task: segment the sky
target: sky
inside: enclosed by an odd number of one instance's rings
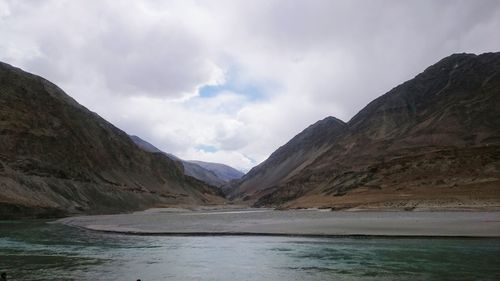
[[[347,121],[372,100],[421,72],[444,57],[456,53],[479,53],[500,51],[500,1],[492,0],[456,1],[352,0],[346,1],[324,0],[183,0],[179,1],[47,0],[42,1],[0,0],[0,60],[41,76],[55,83],[76,100],[129,134],[137,135],[163,150],[181,158],[224,163],[245,171],[266,159],[271,153],[309,125],[330,115]]]

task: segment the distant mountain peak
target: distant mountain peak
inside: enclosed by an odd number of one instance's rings
[[[172,154],[164,152],[159,149],[150,143],[135,135],[131,135],[130,138],[140,147],[149,152],[158,153],[162,153],[173,159],[182,163],[186,175],[190,176],[214,186],[220,187],[224,185],[229,181],[241,178],[245,174],[225,164],[207,162],[192,160],[183,160]]]

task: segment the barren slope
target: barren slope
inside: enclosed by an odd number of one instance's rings
[[[125,133],[76,102],[55,85],[40,77],[30,74],[6,64],[0,62],[0,217],[48,216],[61,215],[72,213],[106,213],[140,209],[157,205],[188,204],[205,204],[222,200],[212,188],[193,178],[184,176],[182,166],[160,153],[149,153],[136,146]]]
[[[500,53],[490,53],[482,55],[458,54],[445,58],[414,78],[393,89],[368,105],[349,121],[341,135],[320,145],[328,148],[321,155],[304,159],[305,167],[286,177],[286,181],[278,183],[272,192],[258,198],[256,206],[309,207],[330,207],[339,208],[361,206],[398,206],[411,209],[423,205],[438,207],[446,202],[455,202],[450,205],[500,205]],[[267,165],[267,174],[279,169],[279,164]],[[243,189],[257,188],[257,184]]]
[[[274,152],[267,160],[252,169],[239,181],[235,183],[236,187],[227,187],[226,192],[233,198],[241,197],[246,201],[252,201],[274,191],[274,188],[280,184],[284,183],[298,171],[302,169],[314,160],[318,156],[322,154],[329,146],[346,128],[346,124],[342,121],[333,117],[328,117],[310,126],[293,138],[287,143]]]

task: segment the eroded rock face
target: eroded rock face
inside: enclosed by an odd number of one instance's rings
[[[448,197],[453,195],[448,189],[455,189],[455,193],[478,199],[500,199],[500,53],[488,53],[483,55],[458,54],[447,57],[410,80],[393,89],[369,104],[348,122],[342,129],[316,128],[330,132],[314,132],[318,135],[327,135],[332,132],[338,135],[317,142],[312,150],[321,150],[320,154],[300,160],[305,164],[281,177],[281,181],[275,182],[256,198],[256,206],[311,207],[350,207],[371,204],[380,204],[386,200],[433,200],[446,193]],[[268,174],[276,173],[282,163],[295,156],[287,153],[277,164],[272,156],[261,165]],[[244,185],[259,177],[249,173],[236,189],[245,190],[259,188],[258,184]],[[476,195],[466,192],[475,191]]]
[[[160,153],[149,153],[136,146],[125,133],[97,115],[80,105],[55,85],[40,77],[30,74],[6,64],[0,62],[0,217],[44,216],[63,215],[73,213],[98,213],[115,212],[140,209],[161,204],[202,204],[220,200],[214,189],[195,179],[185,176],[181,165]]]

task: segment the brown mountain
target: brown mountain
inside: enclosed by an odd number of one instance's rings
[[[346,128],[346,124],[342,121],[333,117],[328,117],[310,126],[293,138],[287,143],[278,149],[265,161],[252,169],[237,182],[237,188],[230,186],[226,187],[226,191],[230,198],[244,197],[245,201],[259,198],[273,190],[274,187],[284,183],[326,151],[329,143],[344,132]]]
[[[339,122],[338,126],[311,126],[278,150],[268,159],[245,176],[232,194],[244,199],[246,191],[250,191],[250,198],[258,206],[349,208],[353,207],[376,208],[419,208],[452,207],[456,208],[500,206],[500,53],[487,53],[482,55],[464,54],[455,54],[440,61],[412,79],[398,86],[369,104],[346,124]],[[315,142],[304,141],[301,135],[329,136],[314,138]],[[292,169],[285,168],[288,162],[293,162]],[[297,160],[297,150],[304,157]]]
[[[6,64],[0,62],[0,218],[36,216],[52,216],[76,213],[106,213],[140,209],[160,205],[187,205],[216,203],[222,200],[216,193],[215,189],[191,177],[184,175],[182,165],[160,153],[151,153],[139,148],[125,133],[97,115],[79,104],[55,85],[40,77],[30,74]]]

